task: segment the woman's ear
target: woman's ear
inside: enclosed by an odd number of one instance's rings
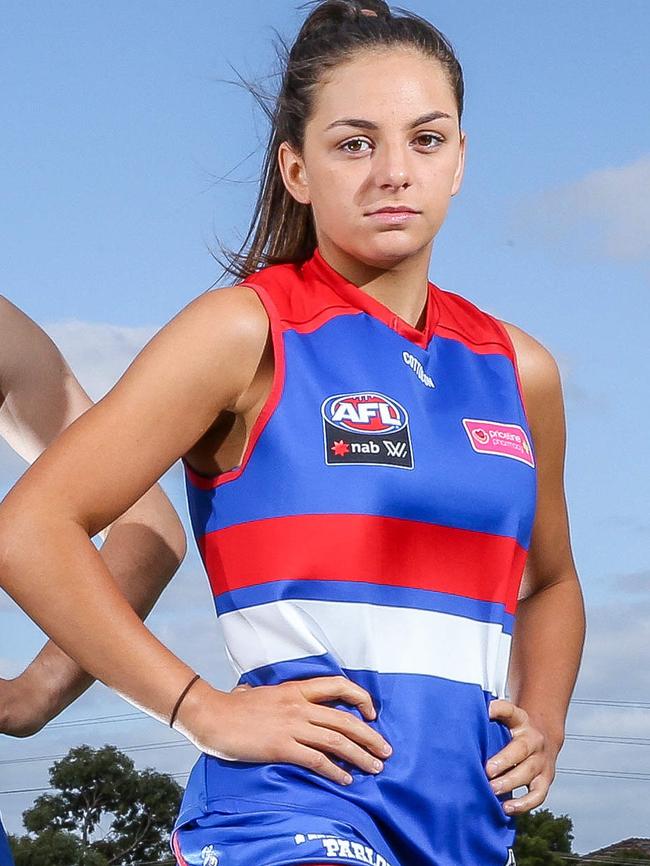
[[[451,196],[455,196],[459,191],[461,187],[464,173],[466,145],[466,133],[461,131],[459,151],[458,162],[452,185]]]
[[[278,151],[278,165],[286,188],[295,200],[303,204],[310,204],[309,188],[303,159],[297,154],[285,140],[280,145]]]

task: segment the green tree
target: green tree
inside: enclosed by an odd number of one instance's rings
[[[49,829],[44,831],[35,838],[27,836],[17,837],[9,836],[16,866],[72,866],[78,864],[85,866],[108,866],[106,859],[100,854],[89,849],[84,853],[83,846],[78,838],[69,832],[53,829]]]
[[[557,855],[562,854],[570,854],[573,840],[572,821],[566,814],[556,818],[549,809],[544,809],[531,813],[525,813],[516,817],[517,835],[514,850],[517,866],[565,866],[566,861]]]
[[[169,833],[178,811],[182,789],[170,776],[150,769],[136,770],[130,758],[110,744],[96,750],[84,745],[70,750],[67,756],[53,765],[50,770],[50,782],[56,793],[41,795],[23,815],[23,822],[30,835],[13,839],[16,866],[128,866],[133,863],[169,859]]]

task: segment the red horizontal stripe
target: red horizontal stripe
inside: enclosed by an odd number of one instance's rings
[[[527,553],[514,538],[391,517],[348,514],[310,514],[253,521],[210,532],[200,539],[199,545],[214,594],[276,580],[300,579],[361,581],[445,592],[480,600],[504,603],[508,612],[515,613],[519,585]]]

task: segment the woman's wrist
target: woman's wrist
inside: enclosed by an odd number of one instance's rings
[[[169,726],[173,727],[179,708],[185,697],[194,684],[200,679],[200,674],[194,674],[180,694],[175,704],[170,717]]]
[[[215,718],[219,717],[219,708],[223,705],[228,694],[213,687],[203,679],[199,678],[192,685],[183,698],[177,710],[173,726],[174,728],[196,744],[203,742],[205,736],[214,726]]]
[[[564,725],[561,721],[554,717],[550,718],[548,713],[544,712],[536,712],[523,707],[527,711],[531,724],[537,728],[544,735],[546,742],[546,746],[549,751],[553,751],[557,755],[563,747],[565,736],[565,730]]]

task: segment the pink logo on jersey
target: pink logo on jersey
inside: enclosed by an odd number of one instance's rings
[[[493,454],[514,458],[534,468],[535,464],[531,446],[526,433],[520,425],[484,420],[463,418],[462,422],[473,449],[478,453]]]

